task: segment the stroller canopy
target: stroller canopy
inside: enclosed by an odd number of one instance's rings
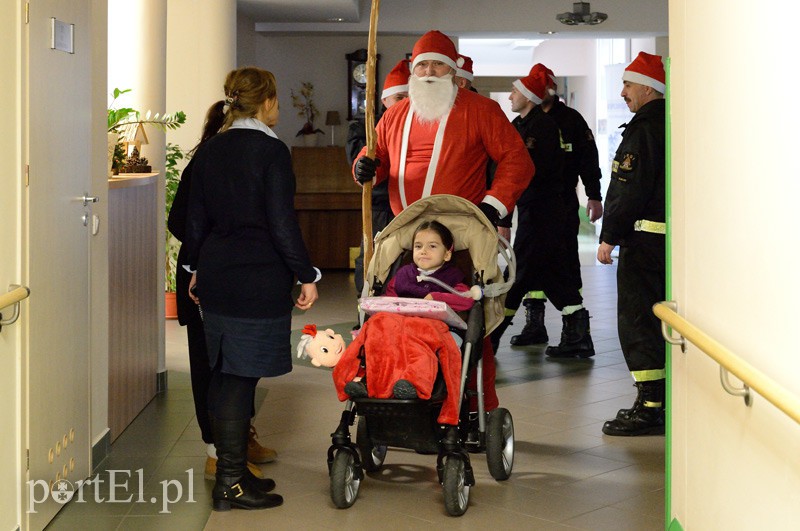
[[[386,228],[376,236],[374,255],[368,266],[367,283],[370,295],[374,293],[374,281],[384,283],[394,262],[406,251],[413,247],[413,236],[416,229],[422,222],[434,220],[446,226],[453,233],[455,251],[468,249],[473,268],[483,279],[485,284],[498,284],[504,282],[503,275],[497,264],[498,252],[498,232],[478,208],[472,203],[458,196],[443,194],[438,194],[421,199],[411,204],[389,223]],[[502,321],[504,310],[504,295],[484,299],[484,315],[487,335]]]

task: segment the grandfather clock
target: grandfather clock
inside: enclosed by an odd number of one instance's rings
[[[348,96],[348,120],[364,120],[366,111],[367,53],[367,49],[360,49],[346,55],[347,62]],[[380,58],[379,53],[376,57],[376,80],[375,103],[377,110],[379,105],[377,77],[378,79],[378,65]]]

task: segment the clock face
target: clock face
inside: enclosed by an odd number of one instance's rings
[[[348,120],[363,120],[365,117],[367,98],[366,98],[368,53],[366,49],[360,49],[345,55],[347,62],[347,90]],[[376,77],[378,74],[378,62],[381,55],[377,55],[375,59]],[[374,93],[376,109],[380,102],[378,98],[378,91]]]
[[[355,66],[352,71],[352,76],[356,83],[363,85],[366,84],[367,78],[366,64],[362,63]]]

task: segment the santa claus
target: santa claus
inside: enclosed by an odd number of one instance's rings
[[[354,176],[361,184],[375,178],[375,184],[388,180],[391,206],[395,215],[418,199],[435,194],[452,194],[471,200],[494,222],[511,212],[518,198],[528,185],[534,173],[533,164],[520,137],[496,102],[455,85],[455,74],[463,62],[450,38],[438,31],[429,31],[416,42],[412,55],[412,71],[409,81],[409,98],[396,104],[384,114],[376,127],[377,139],[375,159],[366,158],[366,148],[362,150],[354,165]],[[497,167],[491,187],[487,190],[486,166],[489,160],[495,161]]]

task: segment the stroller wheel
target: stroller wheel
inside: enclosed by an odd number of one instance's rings
[[[347,451],[341,450],[336,453],[331,470],[330,481],[330,487],[331,497],[336,507],[341,509],[348,508],[353,505],[358,495],[360,483],[355,470],[355,461],[352,454]]]
[[[460,457],[452,455],[447,457],[444,468],[443,475],[443,490],[445,507],[449,515],[454,516],[461,516],[466,512],[469,500],[470,487],[466,484],[464,460]]]
[[[504,408],[498,408],[488,413],[486,437],[486,452],[488,468],[493,478],[499,481],[509,479],[513,467],[514,453],[514,433],[513,420],[509,411]]]
[[[356,442],[360,452],[363,469],[367,472],[371,472],[378,471],[381,467],[384,461],[387,451],[387,446],[382,446],[374,445],[368,437],[367,426],[367,419],[360,416],[358,421],[356,438]]]

